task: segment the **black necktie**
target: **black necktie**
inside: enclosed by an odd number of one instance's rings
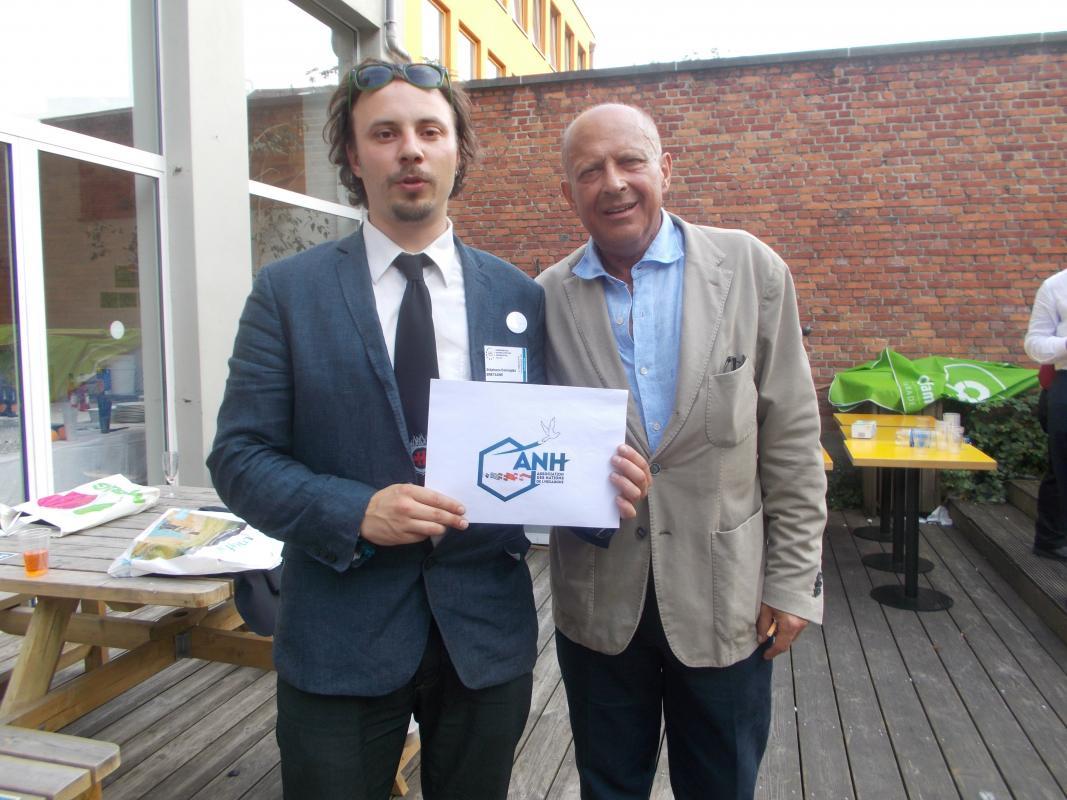
[[[409,435],[409,449],[421,484],[425,469],[429,392],[430,379],[439,377],[431,299],[424,278],[424,269],[432,265],[432,260],[425,254],[414,255],[402,253],[393,262],[406,278],[408,282],[399,310],[394,351],[394,369]]]

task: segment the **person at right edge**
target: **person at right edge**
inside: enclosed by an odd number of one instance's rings
[[[612,533],[555,528],[551,537],[551,571],[557,652],[567,693],[582,799],[613,800],[648,797],[656,771],[661,717],[665,721],[671,785],[677,800],[752,797],[770,726],[772,664],[808,622],[822,620],[821,550],[826,517],[819,414],[790,273],[779,255],[747,232],[693,225],[661,209],[671,176],[671,155],[662,151],[655,124],[643,111],[611,103],[589,109],[572,122],[562,138],[563,194],[589,234],[590,241],[537,278],[546,291],[546,366],[550,383],[630,389],[626,441],[650,462],[653,479],[646,499],[637,504],[638,515]]]
[[[1046,279],[1039,288],[1035,298],[1024,346],[1027,355],[1042,366],[1040,372],[1042,390],[1038,406],[1038,416],[1048,441],[1048,467],[1039,488],[1033,553],[1041,557],[1067,562],[1067,486],[1067,268]]]

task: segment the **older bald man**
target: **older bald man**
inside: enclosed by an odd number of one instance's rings
[[[802,340],[794,289],[787,266],[768,246],[746,232],[692,225],[662,210],[673,167],[651,118],[633,107],[603,104],[581,113],[564,134],[562,193],[590,235],[590,241],[538,277],[546,292],[547,371],[553,383],[629,389],[628,443],[652,463],[653,483],[636,516],[614,532],[555,530],[552,537],[552,580],[557,649],[568,698],[583,799],[648,798],[655,772],[661,714],[666,722],[672,788],[677,798],[751,798],[769,732],[772,658],[786,651],[808,621],[821,621],[821,544],[826,515],[816,396]]]

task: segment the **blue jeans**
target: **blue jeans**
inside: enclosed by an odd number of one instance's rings
[[[650,580],[645,610],[633,640],[622,653],[612,656],[589,650],[556,631],[557,653],[566,689],[583,800],[647,800],[656,771],[661,713],[665,722],[672,789],[676,800],[751,799],[770,730],[772,662],[762,659],[768,641],[747,658],[725,668],[694,668],[683,665],[671,652],[664,633]]]

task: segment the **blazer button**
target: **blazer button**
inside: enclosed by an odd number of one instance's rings
[[[433,555],[425,557],[423,564],[424,566],[424,570],[429,570],[437,563]]]
[[[653,462],[650,466],[650,470],[651,474],[655,475],[659,473],[661,469],[660,465],[656,462]]]
[[[638,538],[642,539],[646,537],[648,533],[648,530],[642,526],[637,527],[635,532]]]

